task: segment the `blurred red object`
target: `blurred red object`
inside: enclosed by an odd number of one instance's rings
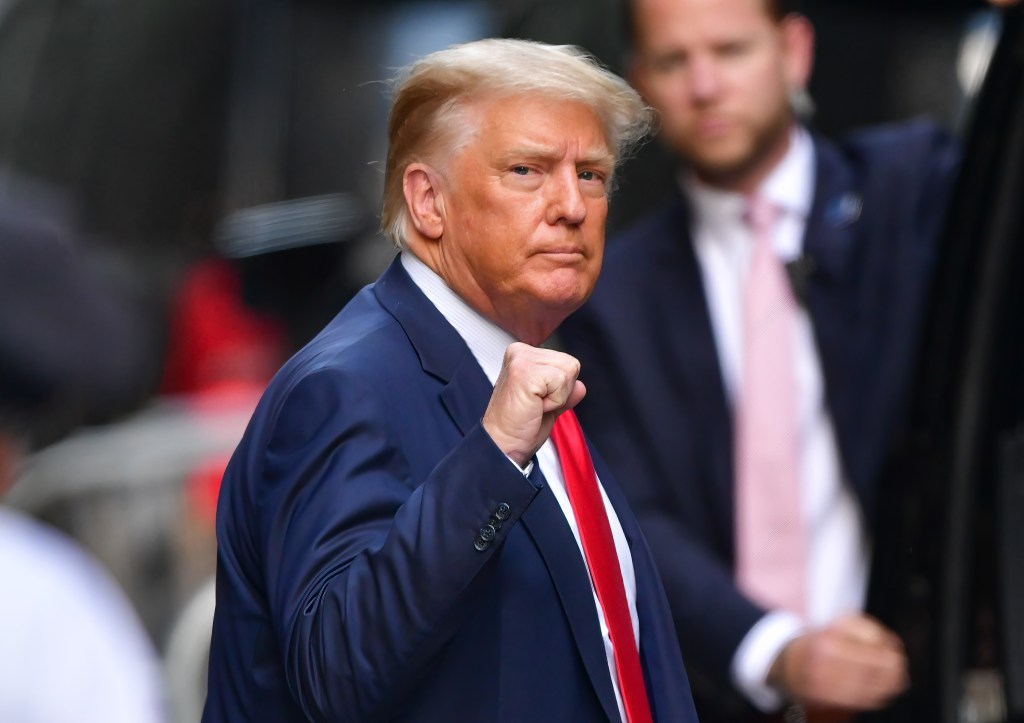
[[[257,313],[245,305],[241,292],[241,282],[237,269],[226,259],[212,258],[200,262],[186,273],[172,306],[169,342],[160,390],[161,394],[191,394],[217,390],[226,386],[263,387],[284,360],[286,344],[284,330],[276,320]]]
[[[230,458],[230,453],[220,456],[215,456],[204,460],[197,464],[189,474],[186,481],[185,490],[187,509],[195,518],[204,522],[214,523],[220,487],[223,475]]]

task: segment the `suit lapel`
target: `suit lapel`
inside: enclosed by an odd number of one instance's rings
[[[403,328],[420,359],[424,371],[447,383],[441,393],[441,401],[463,435],[478,423],[489,400],[492,388],[484,373],[461,337],[412,281],[397,258],[375,284],[375,294]],[[590,581],[578,546],[561,509],[551,491],[543,488],[520,519],[520,524],[534,542],[555,586],[586,669],[600,701],[610,720],[618,720],[618,710],[610,678]],[[547,485],[536,464],[530,478]]]
[[[843,458],[850,459],[849,432],[859,394],[854,385],[853,368],[858,359],[849,350],[855,348],[858,334],[858,307],[849,270],[855,251],[855,235],[860,225],[862,197],[857,190],[852,172],[834,147],[816,140],[817,171],[816,194],[808,220],[805,243],[805,254],[813,260],[815,269],[808,279],[807,302],[820,357],[825,384],[826,400],[834,423]]]
[[[725,529],[731,530],[733,522],[732,511],[733,506],[732,413],[726,392],[702,276],[692,242],[689,213],[680,195],[652,254],[650,270],[652,281],[645,293],[657,294],[654,307],[662,317],[650,334],[655,340],[662,334],[668,347],[663,358],[676,365],[665,377],[680,388],[667,398],[686,404],[690,418],[701,420],[699,427],[706,432],[704,439],[710,441],[710,456],[698,455],[698,463],[708,467],[698,473],[712,481],[706,493]],[[729,533],[723,539],[732,540]]]
[[[546,489],[539,494],[521,519],[521,523],[535,543],[549,571],[586,669],[599,700],[610,720],[618,720],[618,709],[611,681],[590,580],[578,545],[559,505],[551,491]],[[536,465],[531,477],[536,481],[545,481]]]
[[[374,286],[375,293],[382,304],[399,322],[417,353],[424,371],[446,383],[441,395],[442,403],[464,436],[480,419],[489,399],[492,388],[483,371],[461,337],[414,283],[396,258]]]
[[[841,315],[849,316],[853,305],[842,301],[844,274],[854,248],[854,232],[858,225],[861,213],[862,198],[853,186],[855,180],[835,148],[822,142],[816,142],[816,192],[805,230],[804,253],[813,260],[814,270],[809,279],[810,290],[816,294],[811,311],[816,316],[828,315],[828,320],[841,320]]]

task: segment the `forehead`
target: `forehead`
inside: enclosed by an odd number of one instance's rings
[[[502,153],[520,148],[563,153],[568,150],[611,156],[608,132],[603,121],[592,107],[584,102],[557,97],[551,94],[537,93],[487,98],[476,101],[467,108],[471,121],[476,128],[472,141],[495,153]]]
[[[663,44],[725,41],[761,30],[775,22],[769,11],[767,0],[633,0],[635,42],[640,50]]]

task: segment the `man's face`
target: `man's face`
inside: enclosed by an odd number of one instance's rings
[[[443,184],[443,234],[434,248],[436,268],[449,285],[476,309],[525,342],[539,344],[569,314],[584,302],[594,287],[601,266],[608,201],[607,187],[614,165],[602,125],[592,110],[580,103],[535,94],[480,102],[468,111],[478,130],[447,164]]]
[[[792,121],[787,97],[791,87],[803,87],[810,70],[812,37],[806,21],[788,18],[780,24],[767,14],[764,0],[635,0],[636,58],[631,71],[631,80],[661,116],[661,137],[692,166],[698,175],[714,185],[748,191],[783,154],[788,146],[788,130]]]

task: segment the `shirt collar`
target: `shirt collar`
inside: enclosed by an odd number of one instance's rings
[[[445,283],[443,279],[411,252],[407,250],[401,253],[402,266],[416,285],[452,326],[464,341],[492,384],[496,383],[502,364],[506,348],[516,341],[514,337],[472,308]]]
[[[761,185],[759,192],[773,202],[777,207],[806,218],[811,209],[815,176],[813,143],[808,132],[802,126],[795,126],[790,135],[790,149]]]

